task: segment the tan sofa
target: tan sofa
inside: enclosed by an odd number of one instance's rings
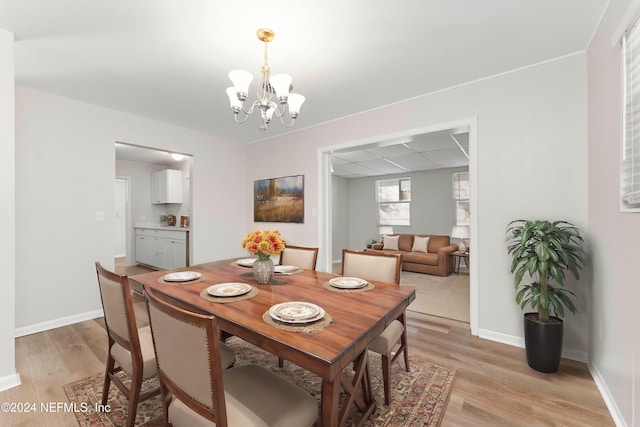
[[[390,236],[398,236],[398,249],[385,249],[382,243],[373,244],[370,250],[391,253],[398,253],[402,254],[402,270],[442,276],[446,276],[454,271],[454,261],[451,253],[458,250],[458,245],[450,243],[450,237],[446,235],[416,235],[420,237],[429,237],[427,248],[427,252],[417,251],[413,251],[415,234],[394,234]]]

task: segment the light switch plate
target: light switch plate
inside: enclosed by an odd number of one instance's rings
[[[96,221],[104,221],[104,211],[96,211]]]

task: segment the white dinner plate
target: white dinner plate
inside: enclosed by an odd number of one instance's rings
[[[346,289],[356,289],[361,288],[367,285],[369,283],[365,280],[360,278],[352,277],[337,277],[329,280],[329,284],[337,288]]]
[[[240,259],[236,261],[237,264],[244,267],[252,267],[257,258],[243,258],[245,259]]]
[[[290,265],[275,265],[273,270],[277,273],[290,273],[295,271],[299,268],[298,267]]]
[[[272,318],[281,322],[290,323],[310,323],[322,319],[325,315],[325,310],[315,304],[306,302],[299,302],[287,302],[274,305],[269,310],[269,314]]]
[[[181,271],[167,274],[163,277],[165,281],[172,282],[183,282],[192,281],[197,279],[201,277],[201,273],[193,271]]]
[[[243,295],[251,291],[251,286],[247,284],[243,283],[225,283],[213,285],[207,288],[207,294],[218,297],[231,297]]]

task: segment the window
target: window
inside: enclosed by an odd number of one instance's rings
[[[625,211],[633,211],[640,212],[640,68],[640,30],[638,22],[623,36],[624,77],[623,82],[624,112],[623,116],[624,124],[624,133],[622,142],[620,178],[620,210]]]
[[[412,178],[397,178],[393,179],[376,180],[376,188],[379,218],[379,225],[402,226],[410,226],[411,179]]]
[[[455,202],[455,225],[470,225],[470,195],[469,172],[457,172],[453,174],[453,198]]]

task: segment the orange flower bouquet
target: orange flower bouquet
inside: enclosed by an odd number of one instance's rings
[[[266,260],[271,258],[269,257],[278,255],[285,249],[285,241],[281,237],[278,230],[258,230],[247,234],[246,238],[242,242],[242,247],[252,255],[257,255],[260,260]]]

